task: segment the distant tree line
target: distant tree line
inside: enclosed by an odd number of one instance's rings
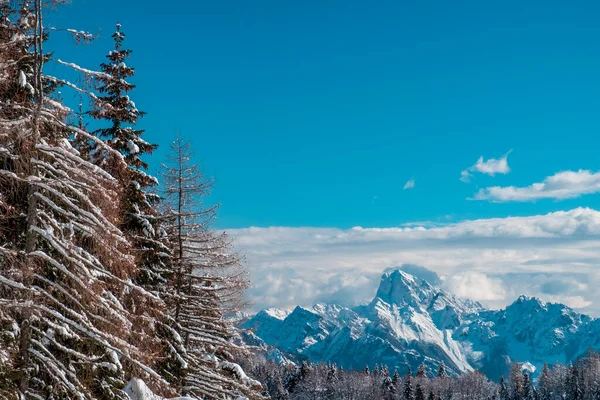
[[[245,360],[243,364],[245,369],[263,383],[264,393],[274,400],[449,400],[453,399],[470,400],[600,400],[600,354],[589,350],[588,355],[569,365],[556,364],[551,367],[546,364],[534,380],[521,363],[513,363],[508,376],[501,378],[499,382],[490,381],[483,373],[476,371],[467,372],[457,377],[449,377],[443,362],[437,371],[427,371],[425,366],[421,365],[415,373],[410,372],[403,375],[382,365],[371,368],[367,367],[362,371],[347,371],[332,364],[303,362],[299,365],[290,364],[284,365],[260,356]]]

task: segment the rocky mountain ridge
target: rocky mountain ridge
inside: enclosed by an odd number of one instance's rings
[[[334,304],[317,304],[310,308],[297,307],[291,311],[271,309],[261,311],[244,322],[241,327],[249,330],[255,342],[291,356],[306,357],[315,361],[331,361],[347,369],[362,369],[367,365],[384,364],[403,373],[423,363],[433,372],[444,361],[450,374],[479,369],[493,379],[507,373],[509,364],[514,361],[523,362],[533,372],[545,363],[566,363],[584,354],[588,348],[600,349],[600,320],[581,314],[562,304],[546,303],[534,298],[522,296],[504,310],[488,310],[479,302],[459,298],[400,269],[384,273],[376,295],[370,303],[355,308]]]

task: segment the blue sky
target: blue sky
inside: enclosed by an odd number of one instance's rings
[[[447,290],[501,308],[522,293],[561,302],[600,316],[600,214],[598,210],[600,129],[600,26],[597,22],[600,3],[591,1],[245,1],[194,1],[169,4],[154,1],[76,0],[46,18],[55,26],[85,29],[100,36],[92,45],[74,47],[62,33],[55,33],[48,46],[61,58],[94,69],[112,47],[111,35],[118,20],[127,36],[126,45],[135,50],[129,64],[136,67],[134,102],[148,114],[139,125],[147,130],[146,139],[161,146],[149,162],[159,165],[176,130],[195,144],[198,161],[217,182],[211,201],[222,203],[217,227],[228,229],[247,258],[253,281],[249,294],[256,307],[307,305],[317,301],[362,302],[372,297],[382,270],[404,264],[424,265],[440,274]]]
[[[62,59],[72,59],[86,67],[96,67],[110,48],[113,25],[119,20],[127,36],[126,44],[135,50],[130,64],[136,68],[134,101],[148,113],[140,125],[147,130],[147,138],[162,145],[152,162],[159,163],[175,130],[195,143],[199,160],[216,180],[213,200],[222,203],[219,226],[230,228],[250,226],[393,226],[412,221],[452,221],[493,216],[528,215],[580,206],[597,206],[597,196],[591,195],[560,202],[549,200],[503,204],[465,200],[483,186],[526,186],[562,170],[598,169],[600,68],[600,26],[596,23],[600,5],[591,1],[416,2],[396,1],[335,1],[313,2],[252,1],[186,2],[170,7],[161,2],[76,0],[48,18],[53,25],[86,29],[101,36],[92,45],[75,47],[57,33],[51,45]],[[480,173],[468,184],[460,182],[460,173],[480,157],[496,159],[512,149],[508,159],[511,173],[492,177]],[[407,181],[415,177],[414,189],[402,190]]]

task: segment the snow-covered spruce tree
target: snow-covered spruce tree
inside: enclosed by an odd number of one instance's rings
[[[437,377],[443,379],[447,378],[448,376],[446,369],[445,363],[442,361],[439,366],[437,374]]]
[[[148,166],[143,159],[144,155],[150,154],[158,147],[142,139],[143,130],[135,129],[135,125],[144,113],[138,110],[129,96],[135,86],[126,80],[134,76],[134,69],[125,64],[132,51],[123,48],[124,34],[121,30],[121,25],[117,24],[116,31],[112,36],[116,47],[107,56],[108,61],[101,64],[101,74],[93,75],[99,96],[94,97],[94,108],[89,113],[96,119],[108,121],[110,125],[93,132],[97,137],[103,140],[119,155],[115,157],[88,140],[80,141],[80,147],[91,157],[92,161],[114,176],[123,189],[122,198],[123,207],[120,228],[130,242],[139,272],[134,281],[149,291],[161,297],[165,291],[170,260],[170,251],[164,231],[161,227],[157,207],[159,200],[158,196],[149,190],[158,183],[155,178],[146,173]],[[158,360],[156,369],[169,383],[176,384],[181,381],[186,365],[184,361],[185,350],[173,320],[166,314],[156,324],[157,333],[166,344],[165,353]],[[125,160],[127,169],[120,169],[120,163],[121,158]]]
[[[93,149],[90,154],[95,162],[118,179],[125,191],[123,198],[124,213],[121,228],[124,233],[129,236],[138,259],[140,274],[135,281],[149,288],[156,289],[165,282],[163,275],[166,270],[165,265],[168,261],[167,249],[156,232],[157,225],[156,206],[159,198],[149,190],[158,183],[156,179],[145,172],[149,166],[143,159],[143,155],[150,154],[158,147],[142,139],[143,130],[133,128],[144,113],[138,110],[128,94],[136,87],[126,80],[134,76],[134,69],[125,64],[132,50],[123,48],[124,34],[121,30],[121,25],[116,24],[116,32],[112,35],[116,48],[107,54],[108,62],[100,64],[102,73],[95,76],[97,82],[96,89],[100,94],[95,100],[95,108],[89,112],[96,119],[110,121],[110,126],[99,129],[93,133],[122,155],[127,165],[127,169],[122,170],[119,163],[120,157],[116,158],[100,149]]]
[[[135,267],[126,241],[118,228],[120,187],[112,176],[81,157],[69,141],[74,131],[94,142],[94,137],[65,123],[70,111],[52,95],[57,80],[42,75],[43,67],[48,58],[42,47],[46,36],[42,19],[42,0],[35,0],[31,5],[24,3],[9,39],[3,35],[0,56],[0,248],[0,303],[2,311],[2,337],[15,340],[2,340],[2,351],[10,358],[4,362],[13,366],[12,371],[0,370],[1,396],[7,398],[67,398],[72,399],[127,398],[121,390],[129,374],[140,376],[158,387],[161,379],[148,365],[160,343],[150,334],[153,318],[147,314],[132,314],[119,299],[126,299],[142,306],[155,302],[153,296],[131,282]],[[125,164],[110,148],[97,141],[98,146],[113,156],[125,169]],[[12,321],[8,327],[4,320]]]
[[[30,71],[31,58],[27,56],[31,39],[19,34],[22,22],[29,22],[21,19],[19,14],[8,1],[0,0],[0,120],[3,124],[23,117],[26,113],[18,106],[5,106],[12,102],[17,105],[31,98],[33,93],[25,87],[24,71]],[[0,305],[0,395],[7,397],[11,392],[15,392],[14,383],[17,374],[15,362],[18,349],[18,325],[13,313],[3,306],[4,301]],[[13,163],[10,155],[5,152],[0,152],[0,162],[2,170]],[[11,298],[11,289],[0,285],[0,298],[7,300]],[[4,262],[4,258],[0,252],[0,272],[11,267]],[[0,206],[7,195],[0,191]],[[2,209],[2,216],[11,211]],[[2,243],[2,248],[7,247]]]
[[[233,362],[234,354],[243,350],[231,342],[235,327],[223,316],[239,309],[242,299],[242,292],[247,286],[246,272],[241,267],[240,259],[233,253],[227,235],[211,230],[210,223],[215,217],[216,207],[205,208],[202,201],[212,186],[212,181],[205,178],[197,165],[192,163],[191,145],[178,137],[171,146],[171,151],[163,168],[164,197],[169,211],[165,213],[170,223],[168,231],[173,257],[171,283],[172,293],[169,304],[173,316],[180,328],[187,354],[188,373],[182,383],[183,393],[205,399],[230,399],[242,395],[252,399],[261,399],[261,384],[247,377],[241,367]]]
[[[412,385],[412,373],[409,368],[409,370],[403,380],[403,399],[406,400],[413,400],[414,398],[413,390]]]
[[[508,400],[510,399],[510,395],[508,390],[504,376],[502,376],[500,380],[499,396],[499,400]]]
[[[524,389],[524,381],[522,364],[515,361],[511,366],[509,377],[510,392],[511,398],[516,399],[520,399],[523,397]]]

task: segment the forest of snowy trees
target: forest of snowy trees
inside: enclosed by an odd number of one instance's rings
[[[193,161],[193,150],[188,142],[176,137],[158,178],[150,175],[145,159],[157,146],[145,141],[136,124],[145,113],[137,109],[132,97],[134,69],[126,64],[132,51],[127,48],[123,29],[117,24],[113,35],[114,47],[96,68],[64,61],[45,45],[50,34],[68,34],[77,42],[89,42],[95,38],[89,33],[64,27],[49,29],[44,25],[44,8],[50,5],[60,7],[61,1],[0,1],[0,399],[130,399],[131,382],[140,382],[161,397],[183,396],[198,399],[336,399],[359,400],[377,399],[428,400],[464,399],[541,400],[600,400],[600,357],[594,352],[572,365],[545,367],[535,381],[517,363],[502,382],[491,382],[479,372],[469,372],[455,378],[448,377],[442,364],[438,371],[419,370],[402,376],[384,366],[358,371],[344,371],[331,364],[279,364],[243,345],[232,319],[226,318],[244,309],[243,291],[249,286],[248,275],[226,234],[212,228],[217,209],[203,203],[213,184]],[[83,86],[61,77],[48,75],[46,64],[57,63],[82,75]],[[63,103],[60,90],[77,92],[84,100],[76,108]]]
[[[493,382],[477,371],[465,373],[458,377],[451,378],[446,373],[445,365],[441,363],[437,371],[427,371],[423,365],[416,372],[400,375],[397,370],[391,371],[385,366],[376,366],[371,370],[367,367],[362,371],[347,371],[330,364],[321,364],[314,365],[304,362],[299,366],[292,365],[284,366],[260,357],[248,360],[244,363],[247,371],[251,373],[264,384],[266,392],[275,400],[448,400],[452,399],[475,400],[600,400],[600,354],[590,351],[587,356],[568,366],[558,364],[550,367],[546,364],[535,380],[531,378],[528,371],[519,363],[512,364],[509,376],[501,378],[500,382]]]

